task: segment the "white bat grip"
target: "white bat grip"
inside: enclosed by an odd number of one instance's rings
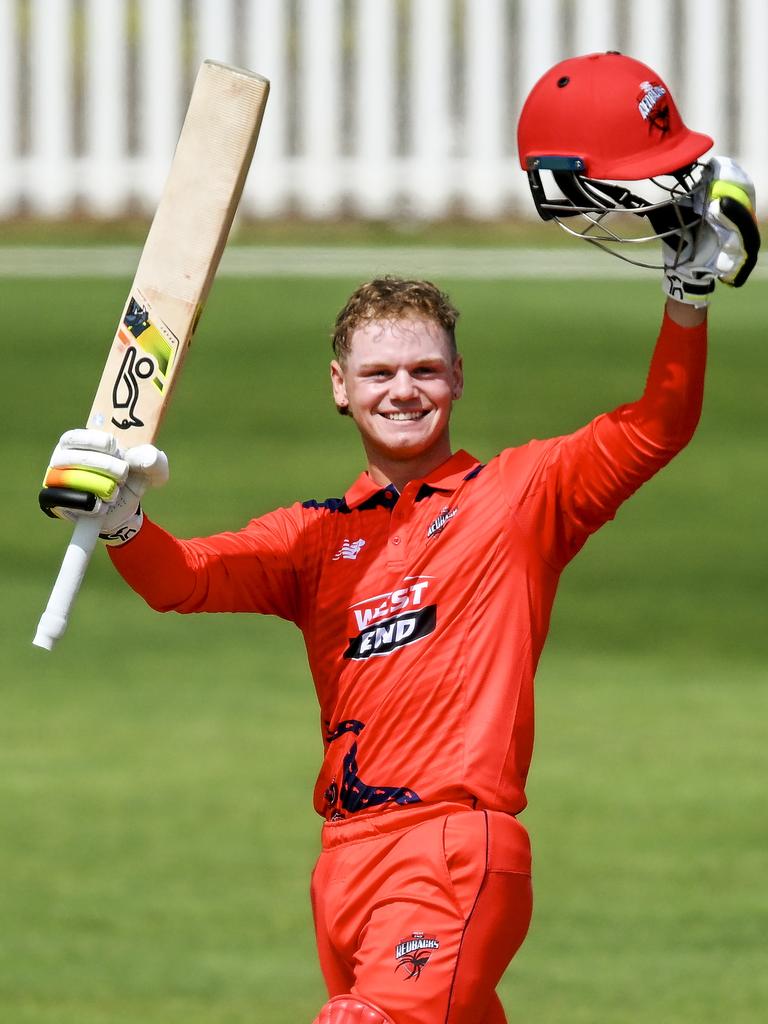
[[[103,520],[102,516],[85,516],[78,519],[46,607],[39,621],[33,644],[50,651],[65,631],[70,610],[79,589],[92,554],[97,542]]]

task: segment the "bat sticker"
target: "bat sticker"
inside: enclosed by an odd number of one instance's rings
[[[121,419],[112,418],[112,424],[122,430],[144,426],[144,421],[135,413],[141,394],[140,381],[152,379],[154,385],[162,394],[173,357],[173,346],[163,335],[155,324],[151,322],[148,308],[132,297],[128,304],[119,335],[126,347],[122,362],[113,386],[112,397],[114,410],[126,410],[127,415]]]

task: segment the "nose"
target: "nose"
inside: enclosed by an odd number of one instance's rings
[[[415,381],[409,372],[403,368],[394,375],[390,383],[390,399],[400,401],[406,401],[415,397],[416,393]]]

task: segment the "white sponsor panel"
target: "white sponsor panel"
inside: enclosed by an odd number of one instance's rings
[[[402,588],[361,601],[352,606],[352,610],[355,624],[358,630],[366,629],[373,622],[391,617],[411,608],[418,608],[424,603],[426,591],[429,585],[427,580],[423,580]]]

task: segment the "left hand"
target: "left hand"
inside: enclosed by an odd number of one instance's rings
[[[684,238],[681,247],[679,234],[664,240],[663,251],[665,266],[663,289],[670,298],[695,307],[707,307],[717,280],[734,287],[742,287],[755,266],[760,245],[760,236],[755,215],[755,189],[751,178],[736,162],[727,157],[712,157],[707,163],[704,173],[706,190],[702,198],[702,219],[691,238]]]

